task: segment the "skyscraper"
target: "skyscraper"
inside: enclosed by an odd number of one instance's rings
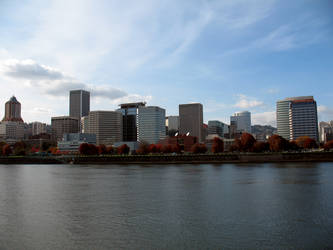
[[[295,140],[301,136],[307,136],[318,141],[318,128],[317,107],[316,102],[312,96],[302,96],[296,97],[286,98],[283,100],[277,102],[277,126],[278,134],[288,140]]]
[[[165,128],[165,109],[159,107],[153,106],[142,107],[144,106],[138,108],[138,141],[142,142],[146,142],[152,144],[152,143],[156,143],[166,137]]]
[[[243,112],[238,112],[234,113],[234,115],[230,117],[230,122],[234,122],[235,123],[237,127],[237,131],[251,133],[251,113],[247,111],[241,111]]]
[[[86,116],[89,114],[90,108],[90,92],[83,90],[72,90],[71,92],[70,90],[69,110],[69,116],[78,118],[80,120],[82,116]]]
[[[79,131],[79,122],[78,118],[74,117],[65,116],[61,116],[59,117],[53,117],[51,118],[52,136],[54,140],[60,141],[63,137],[64,134],[69,133],[78,133]]]
[[[204,141],[203,134],[203,108],[202,104],[198,103],[192,103],[190,104],[180,104],[179,107],[179,114],[180,128],[179,130],[180,134],[185,134],[190,133],[191,136],[194,136],[198,138],[199,142],[203,142]]]
[[[88,128],[85,128],[85,133],[96,134],[96,141],[98,145],[103,144],[108,145],[112,145],[116,142],[122,141],[122,113],[115,111],[90,111],[88,117]]]
[[[123,140],[126,141],[137,141],[137,126],[138,110],[140,107],[144,107],[146,103],[144,102],[138,102],[136,103],[127,103],[118,105],[121,107],[117,110],[117,111],[121,112],[123,116]]]
[[[224,123],[217,120],[211,120],[213,121],[208,121],[208,134],[215,134],[221,136],[219,137],[224,137],[225,134],[229,133],[229,130],[228,125]]]
[[[8,100],[5,104],[5,115],[2,121],[4,121],[23,122],[23,120],[21,117],[21,105],[17,100],[15,96],[12,96],[9,101]]]

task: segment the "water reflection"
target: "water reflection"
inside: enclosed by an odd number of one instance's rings
[[[312,164],[308,163],[295,164],[258,164],[188,165],[136,166],[138,165],[120,166],[0,166],[0,249],[87,249],[134,248],[138,249],[155,248],[209,249],[226,248],[256,249],[287,248],[310,248],[315,249],[333,246],[333,202],[331,196],[333,189],[333,168],[331,163]]]

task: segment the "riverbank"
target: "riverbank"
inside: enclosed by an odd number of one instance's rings
[[[263,163],[286,162],[333,162],[333,152],[285,152],[281,153],[234,153],[212,154],[190,154],[168,155],[116,155],[94,156],[79,156],[75,155],[71,156],[70,155],[56,156],[18,156],[0,157],[0,164],[171,164],[183,164],[222,163]]]

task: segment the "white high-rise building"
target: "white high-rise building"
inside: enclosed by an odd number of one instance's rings
[[[146,142],[150,144],[155,143],[165,138],[166,137],[165,128],[165,109],[155,106],[147,106],[145,107],[143,106],[138,108],[138,141],[142,142]]]
[[[248,111],[243,111],[241,112],[237,112],[232,116],[230,118],[230,122],[233,123],[233,122],[236,123],[237,129],[237,131],[251,133],[251,113]]]

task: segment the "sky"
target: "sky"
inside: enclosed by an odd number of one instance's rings
[[[4,116],[4,104],[14,94],[22,104],[22,119],[27,122],[38,121],[49,123],[52,116],[69,115],[69,89],[85,89],[91,91],[91,110],[115,110],[120,103],[146,101],[148,105],[159,106],[166,109],[166,115],[178,115],[178,105],[183,103],[200,102],[204,108],[204,121],[219,120],[228,123],[233,112],[248,110],[252,115],[252,124],[276,125],[276,101],[287,97],[313,95],[318,105],[319,120],[333,120],[333,0],[300,0],[286,1],[264,0],[163,0],[119,1],[105,0],[0,0],[0,117]]]

